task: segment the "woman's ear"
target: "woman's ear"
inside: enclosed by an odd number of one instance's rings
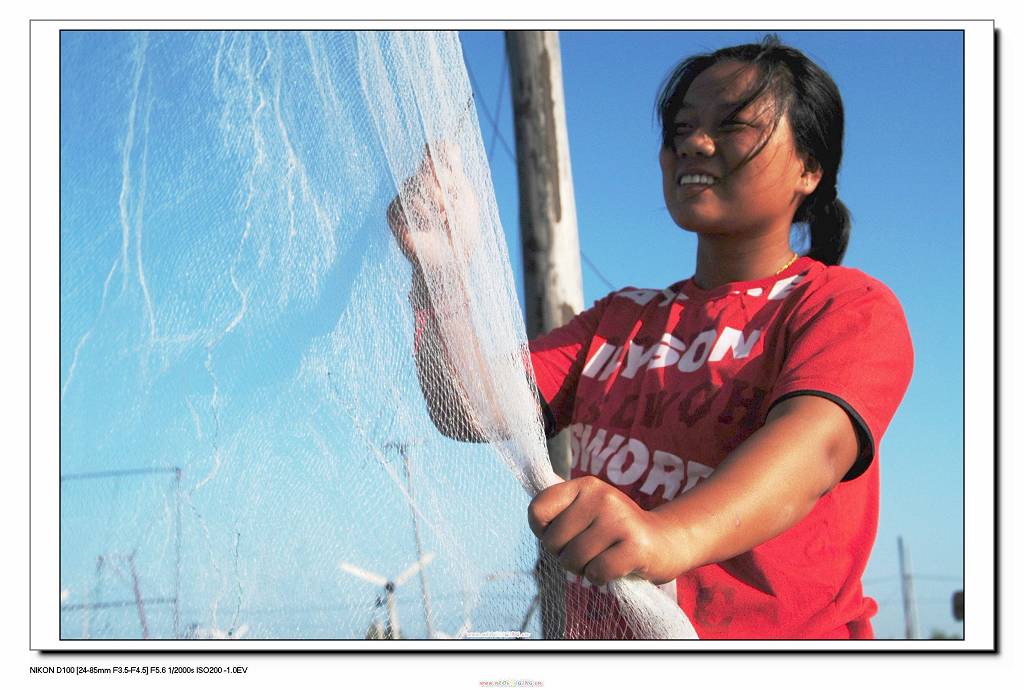
[[[799,182],[801,192],[808,196],[814,192],[819,184],[823,176],[823,170],[819,163],[812,157],[805,157],[803,170]]]

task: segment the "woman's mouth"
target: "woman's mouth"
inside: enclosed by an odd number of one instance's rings
[[[677,178],[677,184],[684,187],[689,185],[704,186],[710,186],[716,183],[716,178],[708,174],[702,173],[685,173],[679,175]]]

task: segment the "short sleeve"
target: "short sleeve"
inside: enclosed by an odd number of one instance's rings
[[[567,426],[572,417],[576,386],[594,335],[613,295],[609,295],[576,316],[566,324],[530,341],[529,346],[531,361],[535,373],[538,392],[544,407],[546,431],[550,437]]]
[[[880,283],[873,281],[839,291],[824,289],[817,295],[810,295],[791,317],[786,330],[787,338],[781,371],[772,391],[769,407],[796,395],[817,395],[831,400],[846,410],[858,434],[859,444],[858,457],[843,481],[854,479],[865,471],[874,460],[882,437],[907,389],[913,369],[913,351],[910,335],[902,308],[890,290]]]

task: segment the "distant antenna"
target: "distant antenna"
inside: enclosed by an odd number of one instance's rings
[[[920,639],[917,610],[912,577],[909,551],[902,538],[898,537],[899,560],[901,577],[906,639]]]
[[[139,617],[142,630],[142,639],[149,639],[149,632],[139,580],[135,566],[135,551],[134,548],[127,558],[132,584],[133,593],[137,611]]]
[[[424,555],[419,524],[417,516],[412,477],[411,462],[408,452],[409,443],[401,442],[390,442],[385,444],[385,448],[395,448],[402,458],[406,478],[410,509],[413,526],[417,559],[422,560]],[[428,584],[425,569],[421,568],[419,572],[423,602],[423,607],[426,626],[426,636],[428,640],[433,638],[432,620],[433,616],[431,611]]]

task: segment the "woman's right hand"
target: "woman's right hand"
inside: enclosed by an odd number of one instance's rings
[[[472,182],[467,174],[461,151],[454,143],[442,141],[425,148],[424,157],[416,172],[402,183],[399,193],[389,204],[387,212],[388,224],[403,254],[418,269],[450,265],[455,260],[465,262],[480,243],[480,207]]]

